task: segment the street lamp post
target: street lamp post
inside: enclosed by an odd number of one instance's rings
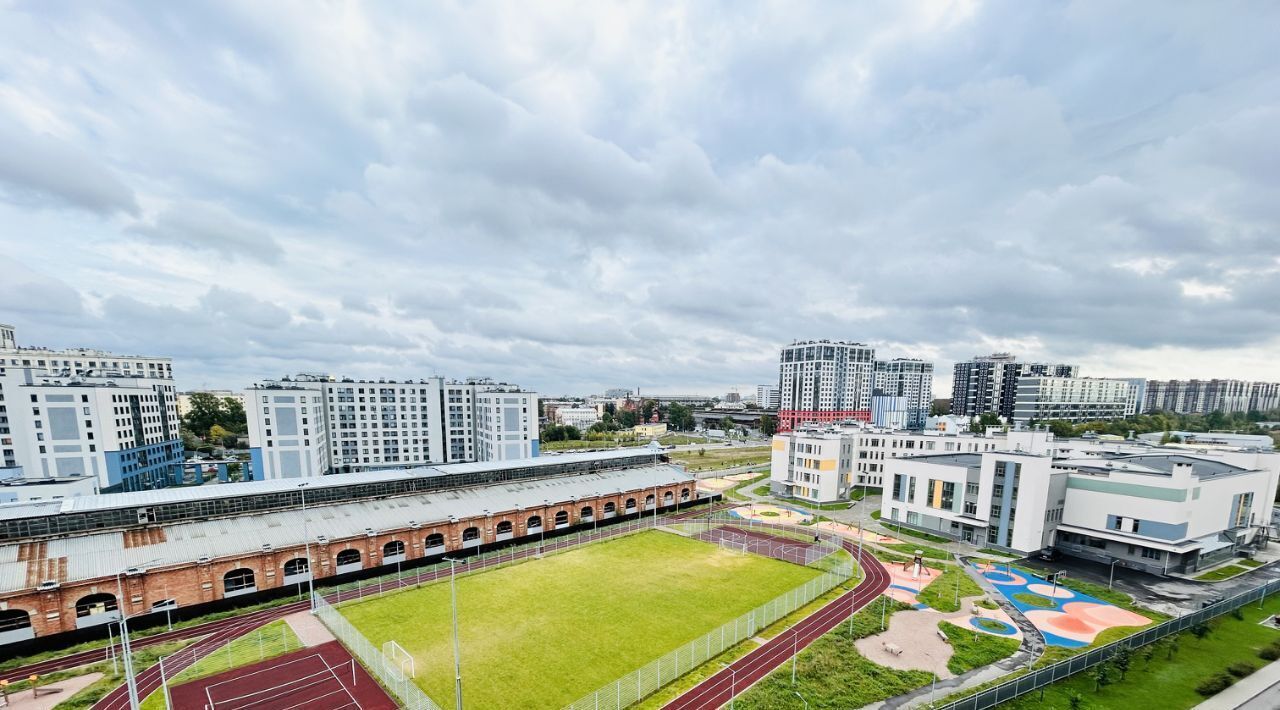
[[[308,520],[306,514],[305,487],[309,485],[309,482],[302,482],[297,486],[301,496],[301,510],[303,519],[304,541],[304,547],[307,560],[307,574],[308,594],[310,609],[310,613],[314,615],[316,612],[313,581],[314,576],[312,555],[310,553],[310,546]]]
[[[550,506],[550,502],[548,499],[544,499],[544,505],[543,514],[540,520],[540,530],[539,555],[544,554],[545,533],[546,523],[545,516]]]
[[[720,664],[731,673],[731,679],[730,702],[729,704],[730,710],[734,710],[736,697],[736,670],[730,665],[721,661]]]
[[[466,560],[460,560],[453,558],[447,557],[443,560],[450,562],[450,580],[452,615],[452,627],[455,665],[455,702],[456,710],[462,710],[462,681],[460,665],[460,650],[458,630],[458,620],[457,599],[455,577],[455,565],[460,562],[465,564]]]
[[[1109,566],[1109,570],[1108,589],[1112,588],[1114,576],[1114,571],[1115,565],[1121,561],[1119,558],[1115,558],[1110,562]]]
[[[127,623],[128,616],[124,606],[124,594],[122,578],[131,571],[142,572],[147,565],[155,564],[158,560],[153,559],[141,565],[116,572],[117,588],[117,610],[120,615],[120,637],[129,703],[129,707],[133,710],[139,709],[139,699],[137,684],[132,665],[131,647],[128,634]]]

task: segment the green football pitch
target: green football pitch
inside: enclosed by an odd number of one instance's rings
[[[661,531],[648,531],[559,554],[457,579],[464,705],[468,707],[557,709],[818,575],[819,571],[758,556],[732,553],[711,544]],[[454,707],[454,684],[449,585],[448,581],[339,607],[342,614],[378,647],[393,639],[415,658],[417,684],[441,707]]]

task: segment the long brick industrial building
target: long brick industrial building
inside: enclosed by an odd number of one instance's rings
[[[691,502],[697,497],[694,480],[657,450],[631,450],[345,474],[308,480],[274,480],[209,487],[149,491],[0,505],[0,646],[111,622],[123,611],[129,617],[304,584],[311,568],[316,580],[458,551]],[[304,550],[310,540],[310,561]]]

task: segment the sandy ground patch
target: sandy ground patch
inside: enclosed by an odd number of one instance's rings
[[[333,634],[321,623],[319,619],[308,611],[303,611],[286,616],[285,620],[304,647],[314,647],[336,639]]]
[[[817,527],[835,532],[843,536],[857,540],[860,536],[864,542],[887,544],[901,543],[902,541],[894,537],[882,534],[872,530],[863,529],[858,526],[830,521],[825,521],[818,524]]]
[[[697,479],[697,487],[703,490],[716,491],[716,492],[725,490],[734,486],[737,482],[733,481],[726,477],[714,477],[716,478]]]
[[[922,609],[896,612],[891,618],[887,631],[855,641],[855,645],[860,653],[870,660],[880,665],[901,670],[922,670],[937,673],[940,679],[954,677],[946,666],[953,652],[952,646],[939,635],[939,622],[946,621],[964,629],[1020,640],[1022,636],[1008,615],[999,609],[989,610],[974,606],[975,602],[983,597],[975,596],[961,599],[962,611],[946,614],[930,609]],[[975,626],[970,622],[975,616],[971,611],[977,611],[976,617],[995,619],[1013,628],[1014,633],[994,633]],[[900,654],[891,653],[886,649],[889,644],[902,649]]]

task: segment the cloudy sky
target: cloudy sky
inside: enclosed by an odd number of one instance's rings
[[[587,393],[611,386],[709,393],[776,379],[778,346],[803,337],[874,343],[884,355],[933,358],[947,389],[952,361],[996,349],[1080,363],[1087,375],[1280,379],[1280,57],[1275,49],[1276,3],[959,2],[955,3],[440,3],[191,2],[59,3],[0,1],[0,321],[17,325],[21,343],[172,355],[181,387],[240,387],[255,379],[315,370],[355,376],[487,375],[553,393]]]

